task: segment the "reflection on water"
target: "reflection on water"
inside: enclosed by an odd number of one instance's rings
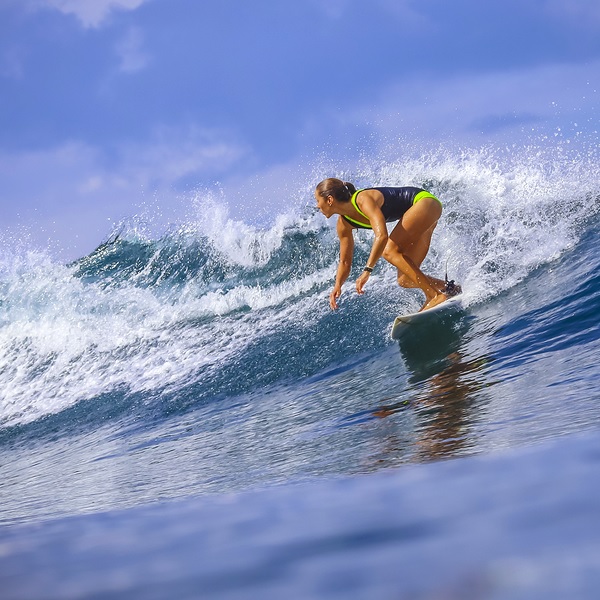
[[[372,412],[375,417],[386,418],[411,406],[416,418],[415,429],[416,439],[412,439],[413,449],[410,460],[419,462],[466,454],[477,445],[471,426],[477,418],[477,406],[481,404],[480,390],[492,385],[483,371],[488,361],[487,357],[471,357],[466,348],[472,332],[473,320],[467,315],[462,315],[459,319],[453,318],[424,324],[417,327],[399,341],[399,348],[403,363],[409,372],[410,398],[404,397],[400,402],[382,405]],[[396,457],[401,449],[406,456],[406,442],[393,435],[385,441],[386,448]],[[385,458],[380,457],[378,463],[386,462]]]

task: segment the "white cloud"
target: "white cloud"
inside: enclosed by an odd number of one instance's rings
[[[328,18],[334,20],[340,19],[347,11],[349,4],[351,4],[352,0],[311,0],[313,5],[319,10]]]
[[[597,28],[600,24],[600,3],[596,0],[547,0],[547,6],[550,14],[561,19],[569,19],[578,26],[584,28]]]
[[[0,209],[3,230],[26,226],[42,246],[50,239],[53,246],[60,245],[59,256],[71,259],[89,252],[109,234],[113,223],[135,215],[149,199],[156,196],[162,214],[176,218],[177,207],[181,204],[179,184],[186,178],[191,186],[214,182],[214,177],[221,176],[234,169],[236,164],[245,158],[248,149],[225,134],[191,128],[187,131],[167,130],[158,131],[150,141],[122,143],[110,161],[100,149],[81,142],[70,142],[44,151],[0,152]]]
[[[13,46],[6,49],[0,57],[0,75],[15,79],[21,79],[24,75],[25,52],[22,46]]]
[[[80,20],[83,26],[87,28],[96,28],[100,26],[112,11],[117,10],[131,11],[136,9],[149,0],[25,0],[30,8],[36,9],[48,7],[58,10],[64,14],[73,15]]]
[[[413,6],[413,0],[371,0],[369,7],[374,10],[379,9],[394,20],[405,25],[411,25],[417,27],[427,25],[427,21]],[[334,21],[339,20],[351,14],[355,6],[360,4],[364,6],[364,0],[311,0],[312,4],[327,18]]]
[[[372,98],[370,104],[345,113],[321,114],[312,118],[305,131],[306,136],[313,136],[327,128],[331,133],[350,131],[359,126],[365,127],[387,139],[398,135],[431,140],[456,139],[480,141],[496,133],[517,133],[551,127],[558,122],[571,123],[582,131],[597,129],[597,109],[600,92],[600,62],[582,65],[564,64],[501,72],[455,76],[446,79],[425,74],[382,88],[378,96]]]
[[[418,27],[426,27],[428,31],[431,35],[433,24],[413,6],[414,2],[411,0],[376,0],[380,7],[394,19],[405,26]]]
[[[130,28],[126,35],[116,45],[116,52],[120,59],[119,70],[126,73],[130,73],[142,70],[146,67],[149,61],[149,55],[143,51],[143,36],[139,28]]]
[[[122,144],[119,149],[120,161],[123,173],[128,179],[136,181],[141,185],[167,186],[174,185],[181,180],[195,175],[199,178],[209,176],[217,176],[227,171],[247,154],[248,148],[234,139],[228,133],[193,127],[184,130],[168,128],[157,129],[148,143],[135,142]]]

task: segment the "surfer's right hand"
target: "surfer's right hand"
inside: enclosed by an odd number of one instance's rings
[[[341,295],[341,287],[336,286],[331,293],[329,299],[330,307],[334,310],[338,309],[338,305],[337,301]]]

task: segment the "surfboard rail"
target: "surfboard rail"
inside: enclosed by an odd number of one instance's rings
[[[436,317],[441,317],[446,314],[462,309],[463,294],[459,294],[432,308],[426,310],[397,316],[393,322],[390,334],[392,339],[397,340],[401,339],[412,327],[426,323]]]

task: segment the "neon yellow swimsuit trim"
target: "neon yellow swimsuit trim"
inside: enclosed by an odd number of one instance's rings
[[[350,200],[352,204],[358,213],[366,219],[366,223],[358,221],[347,216],[344,216],[344,218],[353,223],[358,225],[362,227],[371,228],[370,222],[366,214],[363,213],[358,206],[356,200],[357,195],[365,189],[359,189],[352,195]]]
[[[442,204],[440,200],[435,196],[429,192],[425,191],[420,191],[422,192],[417,193],[414,198],[413,201],[413,206],[420,200],[426,198],[432,198],[436,200],[440,203],[440,206]]]
[[[360,192],[364,191],[365,188],[357,190],[352,196],[350,200],[352,204],[358,213],[366,219],[367,223],[362,222],[351,218],[345,215],[343,216],[346,220],[359,226],[364,228],[368,228],[372,229],[369,219],[365,213],[361,211],[357,204],[356,198]],[[413,206],[419,201],[425,198],[432,198],[442,204],[440,200],[434,195],[427,191],[423,190],[423,191],[417,193],[414,198],[412,204]]]

